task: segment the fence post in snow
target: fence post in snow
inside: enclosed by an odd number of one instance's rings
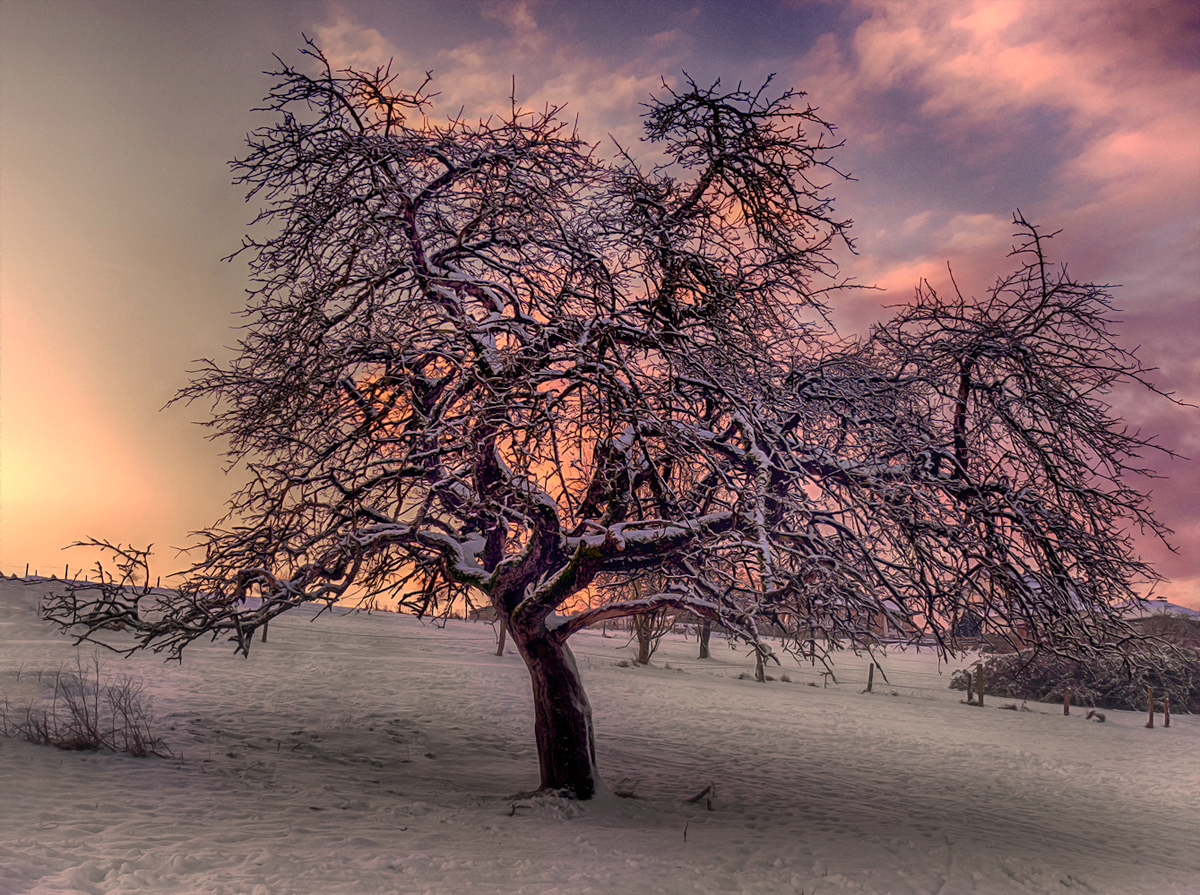
[[[1164,728],[1170,728],[1170,717],[1169,698],[1164,698],[1163,702],[1164,720]]]
[[[867,692],[870,693],[872,692],[873,684],[874,668],[875,666],[873,661],[869,668],[869,673],[867,685]]]
[[[1152,687],[1147,689],[1148,706],[1149,718],[1146,727],[1152,729],[1154,726],[1154,704]]]
[[[976,688],[978,692],[978,705],[982,707],[984,704],[984,672],[982,662],[976,668]]]
[[[1063,702],[1063,715],[1068,717],[1071,698],[1071,690],[1067,687],[1064,691]]]

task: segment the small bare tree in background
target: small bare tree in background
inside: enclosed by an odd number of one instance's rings
[[[651,658],[658,648],[663,637],[673,629],[676,618],[676,611],[669,607],[630,616],[632,638],[637,644],[637,653],[634,664],[649,665]],[[620,590],[620,594],[635,601],[662,592],[665,583],[655,573],[642,578],[627,582]]]
[[[530,672],[542,787],[589,799],[598,785],[591,709],[567,639],[602,620],[687,611],[757,645],[766,622],[805,650],[872,643],[871,619],[886,610],[914,632],[944,642],[947,620],[982,606],[992,624],[1072,652],[1100,649],[1128,635],[1113,605],[1154,573],[1134,555],[1125,529],[1132,523],[1163,532],[1127,478],[1150,443],[1110,416],[1104,396],[1117,382],[1145,383],[1145,369],[1106,335],[1106,292],[1049,272],[1040,235],[1020,219],[1019,271],[978,302],[922,289],[914,305],[862,342],[832,342],[818,324],[835,283],[828,252],[847,235],[828,198],[831,129],[797,92],[685,83],[649,100],[644,133],[664,162],[646,166],[624,149],[604,158],[552,108],[478,122],[431,118],[432,93],[398,90],[388,72],[334,71],[311,44],[300,68],[281,67],[266,107],[272,117],[233,168],[260,207],[261,235],[245,242],[255,279],[236,358],[204,366],[180,398],[212,403],[211,429],[250,474],[223,521],[202,534],[201,554],[180,590],[147,612],[135,593],[53,603],[52,617],[93,630],[117,618],[138,638],[136,647],[179,653],[196,638],[227,633],[245,653],[257,628],[300,604],[331,605],[353,593],[391,596],[410,612],[427,613],[469,591],[492,604]],[[656,575],[656,591],[578,610],[592,583],[642,580]]]

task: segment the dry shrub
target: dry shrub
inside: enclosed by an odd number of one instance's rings
[[[1181,713],[1200,713],[1200,650],[1148,643],[1129,655],[1106,655],[1077,660],[1030,650],[990,658],[984,662],[985,693],[1001,697],[1061,703],[1065,689],[1071,689],[1073,703],[1096,708],[1138,710],[1146,708],[1147,688],[1153,689],[1156,699],[1169,698],[1172,710]],[[967,679],[974,671],[965,669],[954,673],[950,685],[951,689],[967,690]]]
[[[1168,613],[1159,613],[1132,622],[1133,626],[1144,634],[1175,645],[1189,647],[1195,650],[1200,650],[1200,618]]]
[[[143,696],[141,684],[129,675],[105,675],[98,658],[86,663],[77,656],[73,667],[61,667],[53,673],[52,692],[36,703],[14,708],[6,698],[0,712],[0,736],[23,738],[33,743],[68,750],[91,751],[106,749],[139,757],[171,755],[161,738],[152,733],[153,718],[149,699]]]

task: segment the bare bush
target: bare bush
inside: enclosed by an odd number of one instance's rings
[[[1200,652],[1200,619],[1169,613],[1161,613],[1131,622],[1134,628],[1144,634],[1159,640],[1176,645],[1189,647]]]
[[[987,692],[1000,697],[1061,702],[1065,690],[1070,689],[1074,702],[1094,708],[1137,710],[1145,708],[1147,688],[1152,689],[1157,698],[1168,698],[1174,711],[1182,713],[1200,713],[1200,651],[1157,644],[1143,644],[1133,662],[1129,656],[1102,654],[1082,659],[1069,658],[1044,652],[1037,654],[1030,650],[994,657],[984,663]],[[972,669],[963,669],[952,676],[950,688],[966,690]]]
[[[37,703],[14,708],[5,698],[0,714],[0,736],[23,738],[33,743],[71,751],[94,751],[106,749],[139,757],[154,755],[164,757],[172,754],[162,739],[152,733],[153,718],[150,700],[144,696],[140,682],[128,675],[106,675],[97,657],[87,663],[77,656],[74,665],[61,667],[53,673],[52,692]]]

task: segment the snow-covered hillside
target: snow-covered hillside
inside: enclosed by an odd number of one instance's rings
[[[1146,730],[1141,714],[1109,712],[1103,725],[1043,704],[1022,712],[961,704],[963,693],[947,689],[950,670],[929,653],[890,652],[866,695],[866,658],[839,657],[836,685],[808,666],[782,667],[793,682],[741,680],[753,660],[718,643],[715,660],[698,661],[695,642],[668,638],[648,669],[618,665],[633,654],[625,639],[587,631],[572,640],[596,714],[600,764],[612,790],[633,790],[635,799],[605,795],[583,804],[516,794],[537,784],[527,673],[516,655],[494,656],[493,630],[486,623],[452,622],[442,629],[389,613],[321,617],[295,613],[278,619],[247,661],[221,643],[190,647],[181,666],[164,664],[158,656],[102,657],[108,670],[135,674],[146,686],[174,760],[66,752],[0,739],[0,893],[218,893],[268,895],[407,893],[805,893],[1200,893],[1200,718],[1175,715],[1169,729]],[[37,619],[35,590],[7,580],[0,584],[0,694],[15,703],[34,697],[49,672],[73,659],[75,648]],[[713,784],[713,807],[685,800]]]

